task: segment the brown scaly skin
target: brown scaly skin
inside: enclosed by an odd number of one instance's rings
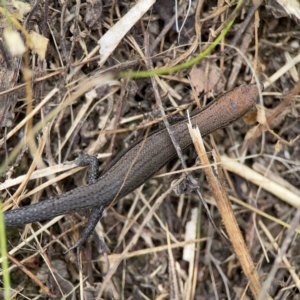
[[[98,218],[103,212],[104,208],[109,206],[114,200],[118,200],[133,191],[154,175],[158,171],[168,162],[177,156],[176,152],[166,129],[160,129],[150,134],[145,141],[142,139],[118,155],[112,162],[105,171],[94,183],[74,189],[68,192],[36,204],[13,210],[4,213],[6,227],[12,227],[34,222],[46,220],[50,219],[56,216],[90,208],[98,209]],[[199,126],[202,136],[204,136],[220,128],[224,128],[241,117],[255,105],[259,95],[257,84],[249,84],[240,86],[225,94],[201,110],[194,112],[190,119],[193,126]],[[171,125],[178,143],[183,150],[190,146],[192,142],[187,129],[187,120],[185,119]],[[87,230],[89,235],[93,229],[95,221],[91,220],[90,228]],[[91,219],[97,219],[96,212]],[[82,245],[82,240],[78,246]]]

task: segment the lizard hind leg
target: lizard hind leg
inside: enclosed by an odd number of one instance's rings
[[[104,206],[100,206],[92,209],[89,219],[87,224],[76,243],[66,251],[63,253],[65,254],[74,249],[76,249],[77,263],[78,268],[80,269],[80,251],[82,246],[93,232],[99,220],[103,214],[105,208]]]
[[[94,230],[105,209],[105,206],[100,206],[92,209],[87,224],[76,243],[66,251],[63,253],[65,254],[74,249],[76,249],[77,263],[78,268],[80,269],[80,251],[83,245],[92,233]],[[99,176],[99,162],[95,156],[85,155],[79,155],[75,162],[79,166],[89,166],[88,173],[88,184],[93,184],[98,180]]]

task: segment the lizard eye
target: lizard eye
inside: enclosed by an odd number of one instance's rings
[[[235,111],[237,108],[237,104],[238,104],[236,100],[235,102],[233,102],[232,101],[231,106]]]

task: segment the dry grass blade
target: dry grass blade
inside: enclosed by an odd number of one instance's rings
[[[57,296],[58,295],[53,295],[47,287],[31,272],[23,265],[14,258],[13,256],[9,255],[8,254],[9,259],[26,273],[34,282],[40,286],[40,287],[44,292],[52,297],[56,298]]]
[[[293,192],[289,189],[281,185],[261,174],[244,165],[225,156],[222,156],[221,159],[223,167],[227,170],[237,174],[271,193],[283,201],[295,207],[300,207],[300,199],[299,195]]]
[[[243,238],[230,203],[228,199],[226,191],[224,188],[224,184],[220,182],[224,178],[217,178],[211,167],[205,167],[205,173],[215,199],[231,243],[236,254],[240,262],[242,268],[249,281],[249,286],[254,297],[257,298],[261,291],[261,286],[258,274]],[[204,146],[199,129],[193,129],[189,123],[189,130],[196,150],[201,163],[205,165],[209,165],[209,161]],[[222,171],[219,167],[216,173],[220,175]],[[267,296],[263,299],[269,299]]]

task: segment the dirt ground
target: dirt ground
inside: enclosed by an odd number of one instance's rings
[[[160,0],[154,1],[60,0],[12,1],[0,10],[0,125],[1,196],[4,211],[39,202],[87,184],[86,169],[63,163],[74,159],[80,154],[98,155],[102,172],[118,153],[138,140],[147,137],[149,131],[165,127],[164,123],[156,120],[165,112],[170,123],[200,106],[204,106],[236,87],[258,82],[259,100],[246,116],[203,138],[205,150],[197,154],[192,146],[184,152],[185,168],[177,158],[173,159],[143,185],[107,208],[94,232],[81,249],[80,268],[76,265],[76,251],[64,254],[77,240],[89,216],[88,209],[44,221],[6,230],[11,290],[11,299],[198,299],[300,299],[299,252],[300,182],[299,100],[300,84],[300,4],[296,1],[188,1]],[[176,194],[172,186],[178,179],[185,179],[185,186],[180,185]],[[229,111],[222,110],[215,120],[207,120],[211,125],[223,118]],[[208,160],[212,164],[217,161],[211,169],[202,167]],[[187,174],[195,181],[186,179]]]

